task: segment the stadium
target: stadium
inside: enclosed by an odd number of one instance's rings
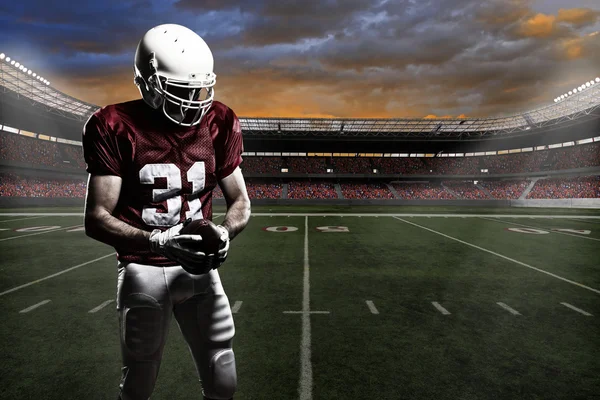
[[[600,77],[583,77],[581,85],[540,107],[507,117],[407,119],[240,118],[244,140],[242,170],[253,207],[249,226],[237,240],[220,272],[231,303],[236,326],[235,348],[240,379],[236,399],[518,399],[590,399],[599,394],[600,276],[598,272],[600,220]],[[0,305],[3,315],[0,399],[106,399],[119,379],[119,352],[114,299],[116,258],[113,249],[87,238],[82,219],[87,176],[81,144],[82,126],[98,107],[58,91],[46,80],[4,53],[0,54],[0,247],[4,258],[0,272]],[[188,398],[197,388],[196,372],[180,335],[170,334],[153,399]],[[219,188],[213,193],[214,221],[221,219],[227,207]]]

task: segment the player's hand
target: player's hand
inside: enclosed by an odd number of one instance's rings
[[[201,235],[193,234],[189,234],[181,235],[180,232],[184,226],[185,222],[176,225],[165,231],[161,231],[157,229],[152,232],[149,239],[151,250],[183,265],[202,264],[206,262],[204,253],[194,250],[192,245],[196,245],[203,240]]]
[[[203,252],[198,251],[190,253],[189,251],[183,252],[178,251],[177,249],[179,261],[184,269],[191,274],[205,274],[211,271],[210,270],[219,268],[225,261],[227,257],[229,246],[229,234],[226,228],[220,225],[216,227],[221,231],[220,238],[221,242],[219,251],[215,254],[206,254]],[[195,235],[184,235],[187,236],[197,236]]]

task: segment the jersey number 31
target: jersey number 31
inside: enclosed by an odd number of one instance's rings
[[[152,194],[152,202],[159,202],[166,201],[167,205],[166,212],[157,212],[156,208],[148,207],[144,207],[142,213],[142,219],[147,225],[154,226],[172,226],[179,223],[182,204],[182,196],[176,194],[182,189],[182,183],[180,170],[175,164],[169,163],[162,164],[147,164],[139,171],[140,181],[143,184],[155,184],[155,178],[166,178],[167,188],[163,189],[153,189]],[[187,180],[192,183],[192,195],[196,195],[204,189],[205,185],[205,166],[204,162],[195,162],[187,172]],[[189,209],[186,214],[185,218],[202,219],[201,205],[200,198],[196,197],[188,201]]]

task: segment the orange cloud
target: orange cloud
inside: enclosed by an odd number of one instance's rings
[[[599,19],[600,15],[600,11],[584,8],[575,8],[571,9],[559,9],[557,17],[557,22],[562,22],[569,23],[581,26],[582,25],[591,24],[595,22]]]
[[[563,50],[564,54],[568,60],[571,60],[583,57],[583,46],[581,37],[575,39],[567,40],[563,42]]]
[[[555,32],[555,27],[556,17],[552,15],[543,14],[539,13],[521,23],[519,29],[519,33],[524,36],[528,37],[532,37],[543,38],[551,36]]]

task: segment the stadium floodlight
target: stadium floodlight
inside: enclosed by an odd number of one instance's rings
[[[31,75],[33,73],[31,72],[33,71],[29,70],[27,71],[28,75]]]
[[[569,91],[568,94],[571,95],[574,93],[571,91]]]
[[[555,97],[554,102],[556,103],[558,101]]]
[[[586,84],[586,88],[587,86],[589,88],[591,85],[588,81]]]
[[[50,82],[48,81],[45,83],[48,85],[50,85]]]
[[[566,94],[565,92],[564,97],[567,98],[568,96],[567,92]]]
[[[15,68],[16,66],[18,68],[20,65],[19,61],[18,63],[17,61],[15,64]]]
[[[37,75],[36,73],[33,73],[33,76],[34,78],[38,76]]]
[[[12,61],[11,60],[11,58],[7,56],[6,58],[6,62]]]
[[[15,62],[13,59],[11,62],[11,65],[14,65],[15,63]]]
[[[0,53],[0,59],[4,59],[6,57],[4,53]]]
[[[600,77],[596,77],[595,80],[596,82],[600,82]]]

